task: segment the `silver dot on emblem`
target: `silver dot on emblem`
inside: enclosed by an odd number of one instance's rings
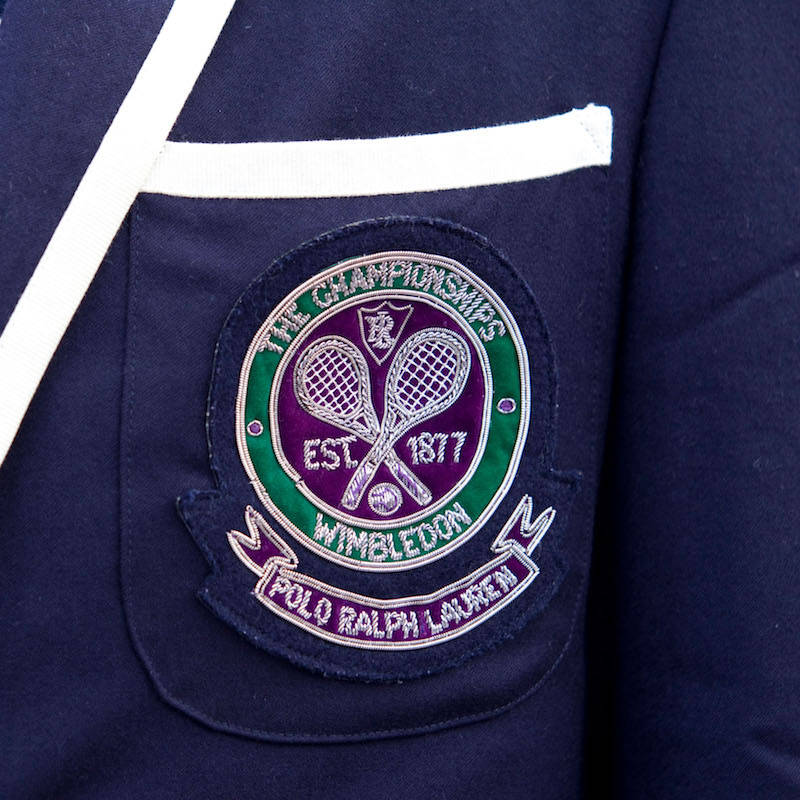
[[[514,412],[516,408],[516,402],[513,398],[505,397],[500,400],[497,404],[497,408],[500,413],[507,414]]]
[[[260,436],[264,429],[264,427],[260,420],[252,420],[247,426],[247,430],[250,435],[255,436]]]
[[[376,513],[382,516],[386,516],[393,513],[398,509],[402,502],[402,496],[399,489],[395,485],[388,483],[381,483],[372,487],[369,492],[367,498],[370,508]]]

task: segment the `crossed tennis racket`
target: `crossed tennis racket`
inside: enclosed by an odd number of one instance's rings
[[[365,491],[381,464],[385,464],[400,486],[422,507],[432,500],[431,492],[398,457],[394,449],[396,442],[411,428],[443,412],[456,401],[464,389],[471,365],[470,351],[462,337],[446,329],[431,327],[417,332],[408,338],[399,349],[392,362],[387,376],[383,420],[379,423],[372,401],[369,367],[361,351],[347,339],[333,335],[323,337],[307,347],[296,364],[294,372],[294,390],[301,407],[313,416],[357,436],[371,445],[350,480],[341,499],[341,505],[350,510],[357,508]]]

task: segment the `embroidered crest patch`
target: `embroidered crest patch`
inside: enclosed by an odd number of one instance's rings
[[[528,287],[480,237],[446,222],[397,219],[363,223],[329,234],[284,256],[251,285],[230,316],[220,337],[209,404],[209,442],[220,491],[187,493],[180,501],[181,514],[214,568],[200,595],[213,610],[256,644],[306,666],[352,677],[401,678],[445,668],[507,637],[553,597],[565,570],[554,534],[564,521],[576,480],[548,469],[554,385],[550,345]]]

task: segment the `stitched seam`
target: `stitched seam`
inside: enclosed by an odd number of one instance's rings
[[[617,400],[621,353],[621,344],[625,339],[627,321],[625,300],[630,286],[632,252],[635,232],[631,223],[628,232],[628,239],[620,279],[620,311],[617,318],[616,335],[613,347],[613,364],[608,406],[606,411],[595,507],[595,525],[597,509],[601,503],[600,495],[603,485],[604,474],[607,469],[606,461],[610,451],[608,440]],[[660,37],[657,48],[653,68],[635,148],[633,152],[631,188],[628,203],[628,219],[634,221],[634,204],[638,182],[639,167],[646,123],[653,96],[667,34],[676,0],[669,0]],[[591,773],[587,773],[588,753],[587,739],[584,738],[583,748],[584,760],[582,771],[582,780],[584,784],[591,775],[596,775],[596,770],[592,768]],[[608,261],[607,247],[609,236],[609,197],[606,201],[606,229],[604,237],[604,261]],[[613,766],[611,770],[611,779],[607,787],[613,791],[615,787]],[[594,547],[592,546],[588,555],[590,568],[593,560]],[[613,683],[611,687],[612,697],[616,691],[616,687]],[[588,572],[584,591],[588,589]],[[613,740],[614,734],[612,726],[611,736]]]
[[[581,126],[586,133],[593,145],[595,150],[598,155],[602,155],[603,148],[599,142],[594,131],[589,128],[586,124],[584,120],[579,120]]]
[[[415,727],[380,729],[375,729],[345,734],[310,734],[302,732],[284,731],[268,731],[264,729],[246,727],[197,712],[193,707],[176,700],[162,689],[162,693],[180,708],[188,710],[201,721],[224,726],[231,732],[258,736],[259,738],[290,737],[311,742],[343,742],[362,739],[371,735],[386,737],[395,735],[420,733],[438,730],[460,723],[483,720],[499,714],[523,701],[537,690],[559,665],[570,645],[573,637],[578,614],[581,604],[576,601],[571,620],[569,636],[564,646],[546,672],[527,690],[521,695],[505,703],[484,711],[447,718],[438,722]]]

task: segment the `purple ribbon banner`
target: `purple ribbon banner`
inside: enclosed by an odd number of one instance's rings
[[[490,547],[493,557],[474,572],[427,595],[382,599],[364,596],[335,587],[297,571],[298,556],[251,505],[244,510],[248,534],[233,530],[228,533],[228,541],[239,559],[259,577],[253,593],[267,608],[292,623],[322,638],[347,646],[369,649],[408,649],[433,645],[462,634],[489,618],[522,593],[538,575],[539,569],[530,556],[554,521],[556,511],[551,506],[532,520],[533,500],[525,494]]]

